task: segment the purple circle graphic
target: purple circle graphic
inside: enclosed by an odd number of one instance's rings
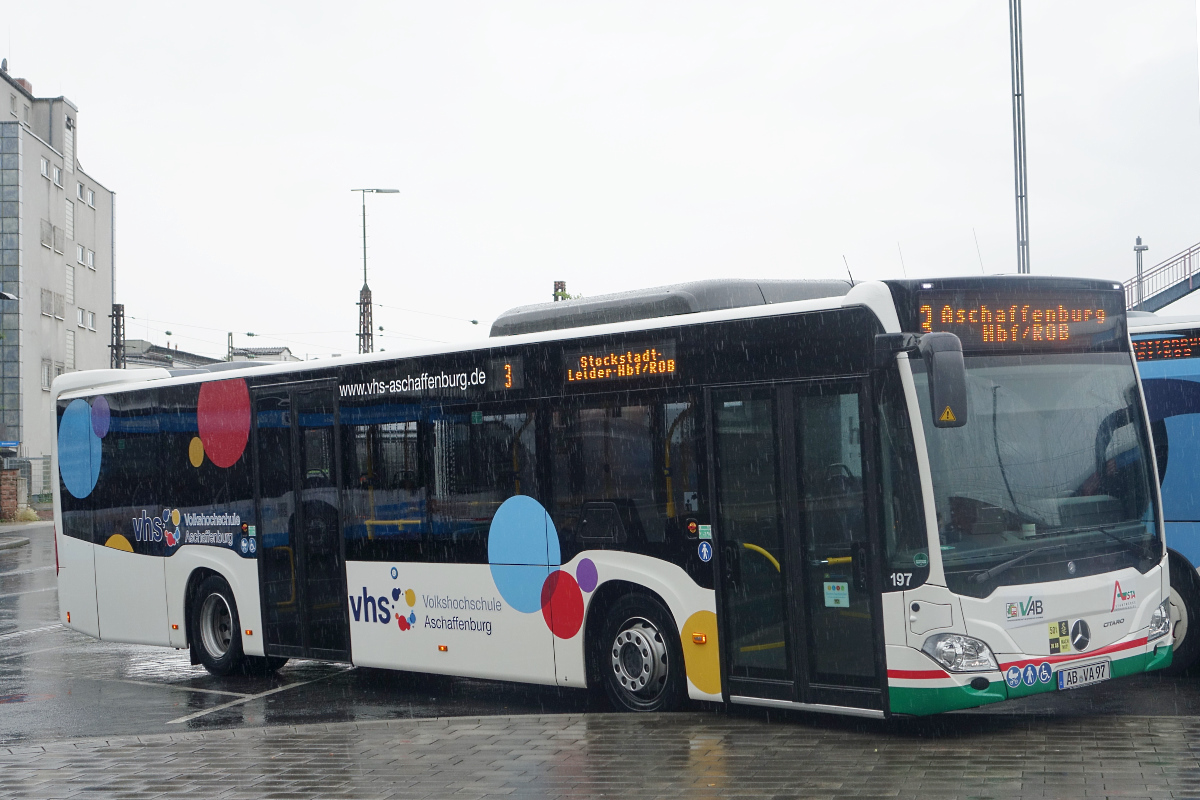
[[[584,591],[589,593],[595,589],[598,579],[598,575],[596,567],[593,561],[587,558],[583,558],[579,563],[576,569],[576,580],[580,588]]]
[[[109,430],[110,420],[110,409],[106,399],[102,396],[97,396],[93,401],[91,407],[91,422],[94,433],[99,437],[103,438]]]

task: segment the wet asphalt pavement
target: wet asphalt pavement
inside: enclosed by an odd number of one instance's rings
[[[1053,693],[930,719],[892,722],[700,706],[683,715],[616,715],[582,692],[295,661],[272,676],[216,678],[190,663],[186,651],[99,642],[58,625],[52,527],[48,524],[0,528],[0,543],[19,535],[31,543],[0,551],[0,796],[41,797],[97,796],[123,786],[139,796],[202,792],[207,796],[493,796],[574,796],[607,793],[678,797],[677,792],[732,794],[810,787],[802,796],[955,796],[964,791],[959,767],[949,768],[939,754],[969,752],[997,792],[966,791],[973,796],[1200,796],[1200,677],[1141,676],[1074,692]],[[231,742],[292,766],[212,773],[187,784],[161,784],[165,773],[189,772],[190,762],[222,764]],[[644,737],[655,734],[679,746],[663,755],[661,782],[633,781],[614,764],[647,756]],[[144,772],[150,751],[171,754],[164,774]],[[593,769],[597,782],[584,792],[570,777],[570,769]],[[867,763],[893,783],[884,792],[857,769]],[[395,775],[396,759],[379,753],[386,745],[417,761]],[[752,763],[754,776],[775,775],[767,784],[738,783],[739,770]],[[860,755],[856,763],[838,760],[847,746]],[[347,763],[359,764],[359,771],[347,778]],[[794,762],[799,751],[818,761]],[[700,763],[707,778],[688,773]]]

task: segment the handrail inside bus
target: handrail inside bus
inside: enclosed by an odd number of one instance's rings
[[[759,553],[769,560],[778,572],[781,572],[781,567],[779,561],[769,552],[765,549],[757,545],[749,543],[743,542],[742,547]]]

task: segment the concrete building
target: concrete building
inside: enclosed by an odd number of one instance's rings
[[[53,377],[68,371],[108,367],[113,289],[113,193],[82,169],[79,159],[79,116],[77,107],[65,97],[36,97],[29,81],[9,75],[6,62],[0,64],[0,288],[19,299],[0,301],[0,453],[34,457],[49,453],[54,430],[49,390]]]
[[[127,339],[124,344],[126,368],[135,369],[158,367],[169,369],[181,369],[206,367],[212,364],[223,363],[223,360],[209,357],[174,348],[157,345],[145,340]]]
[[[295,362],[303,360],[292,354],[289,348],[285,346],[274,346],[272,347],[256,347],[234,348],[230,351],[231,361],[276,361]]]

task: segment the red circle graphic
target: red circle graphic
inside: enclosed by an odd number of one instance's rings
[[[542,613],[548,626],[554,635],[563,639],[570,639],[580,630],[584,616],[584,605],[581,591],[574,577],[562,570],[555,570],[549,574],[542,587],[541,596]]]
[[[198,435],[204,446],[204,453],[214,465],[223,468],[231,467],[241,457],[248,441],[250,425],[250,402],[247,384],[242,378],[201,384],[197,408]]]

